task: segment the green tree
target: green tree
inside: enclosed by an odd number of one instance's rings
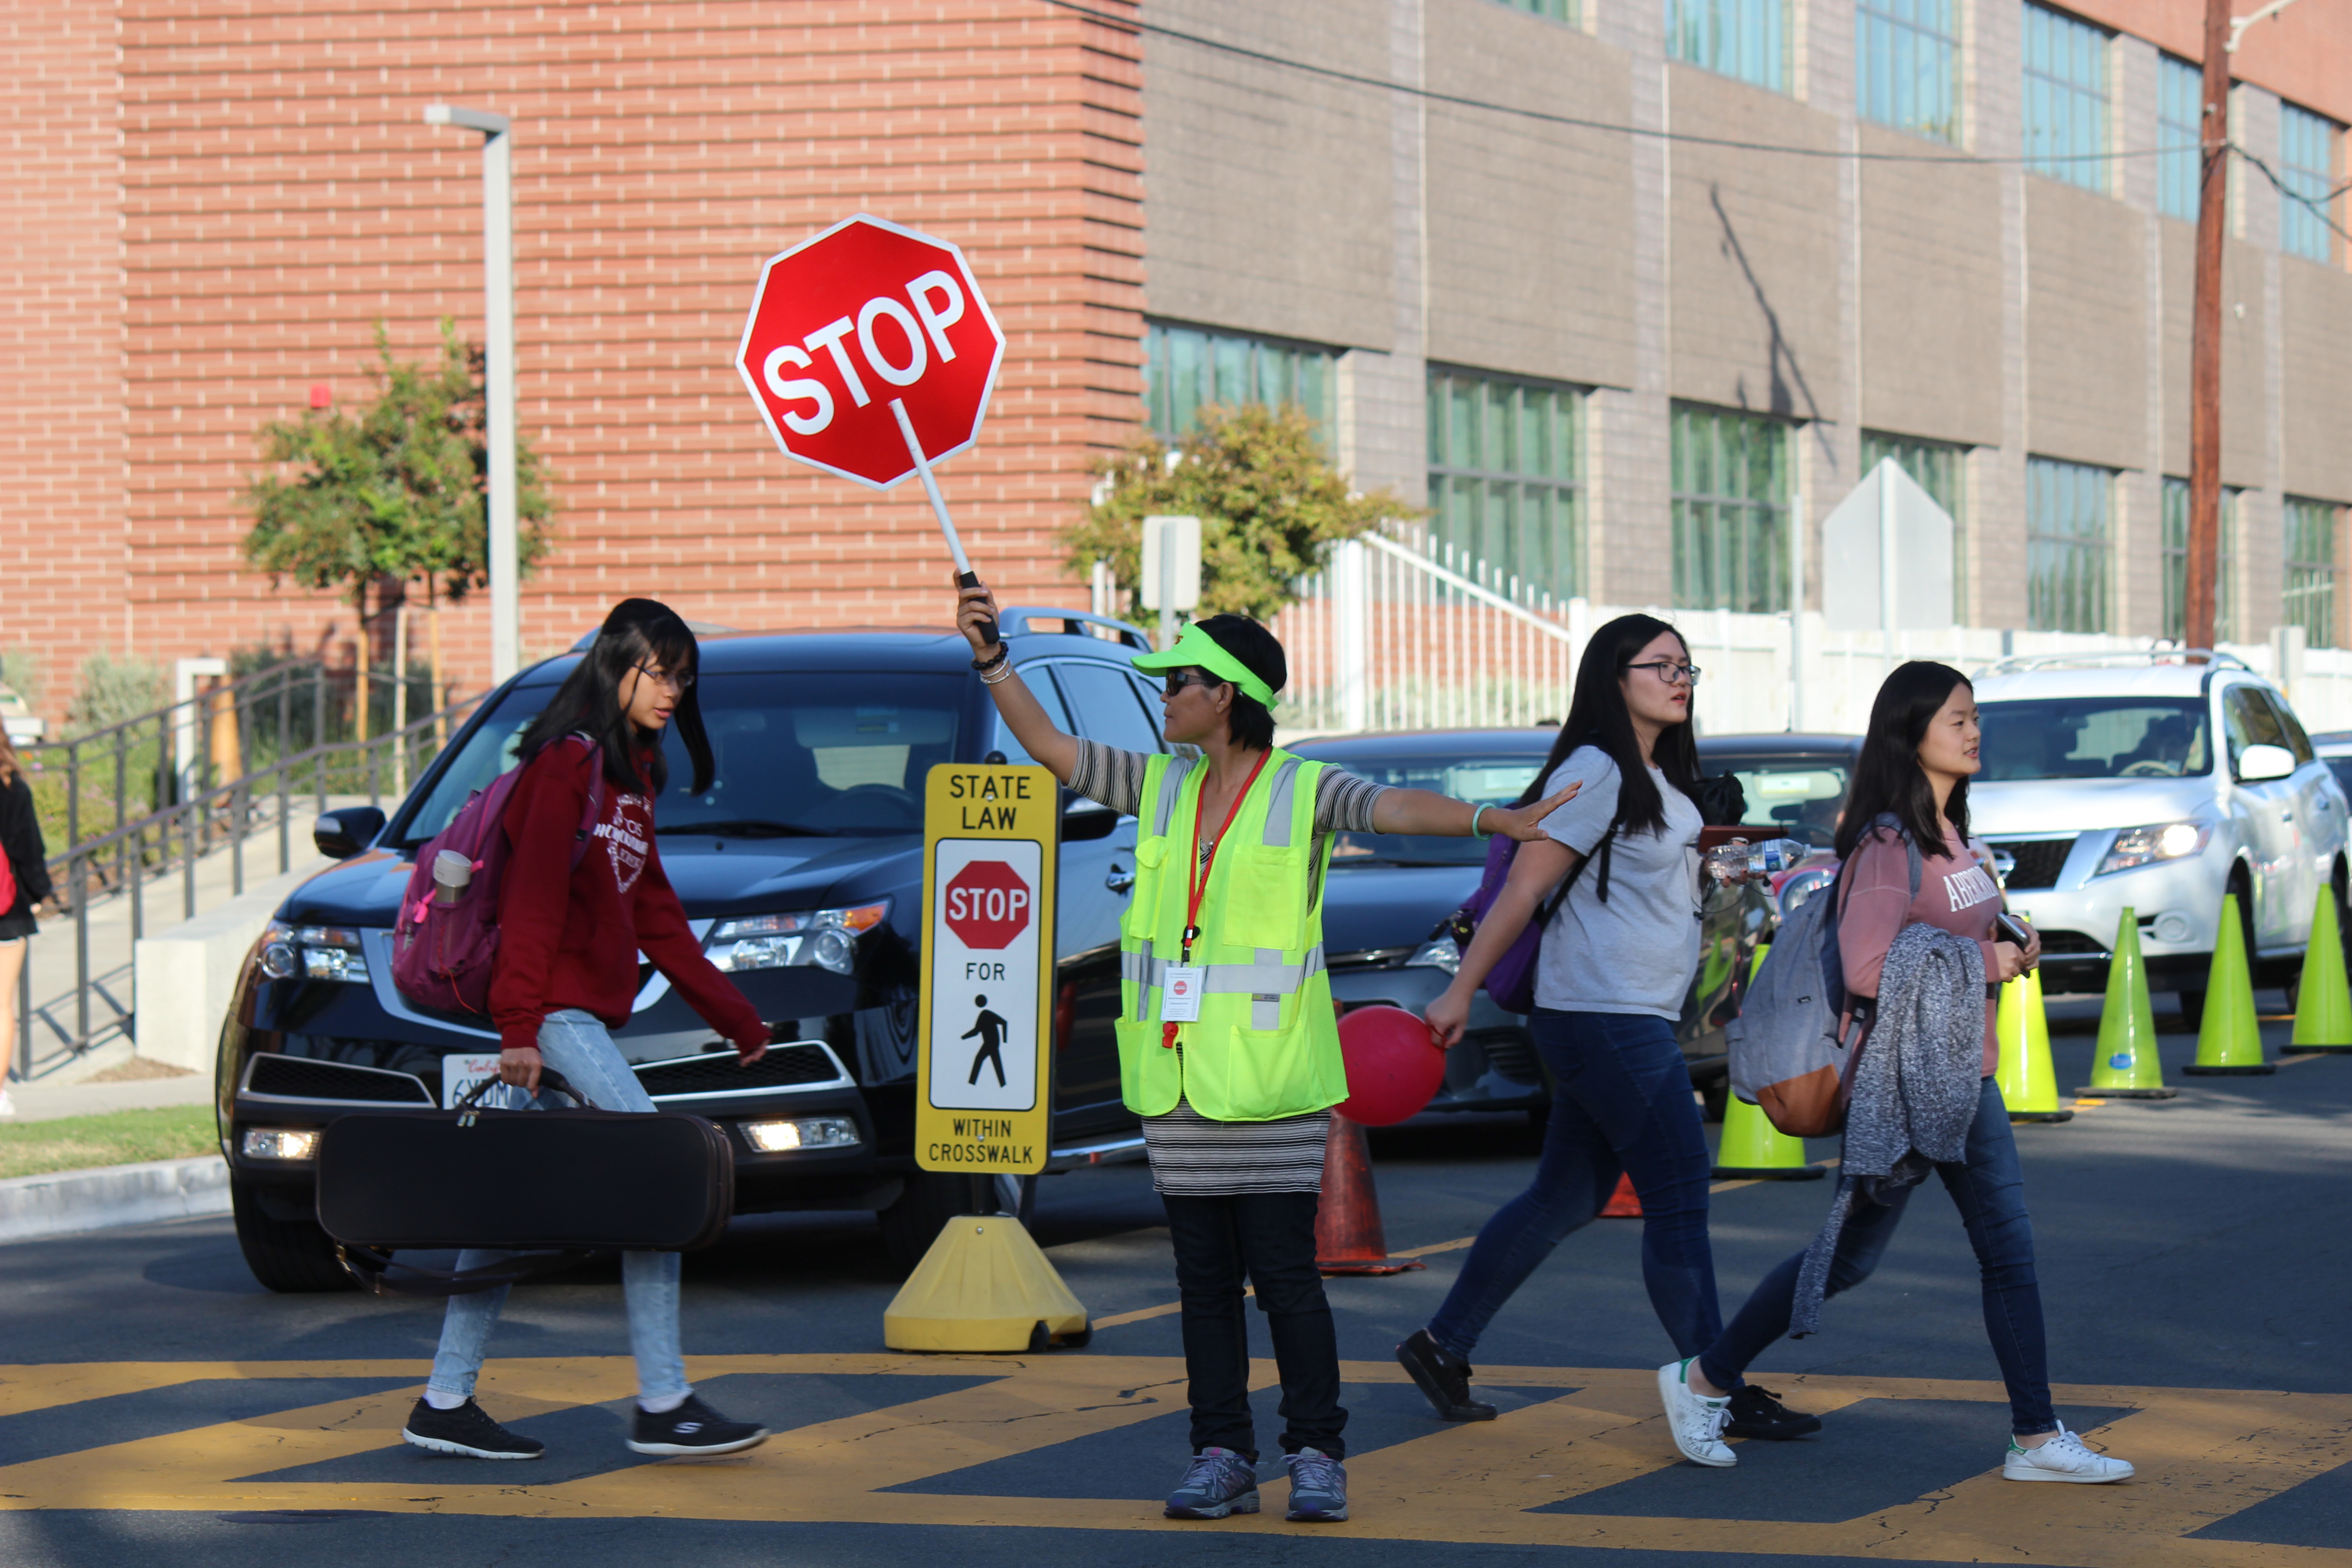
[[[423,580],[428,608],[436,612],[442,599],[460,600],[488,581],[486,408],[482,354],[461,342],[453,322],[444,320],[438,363],[396,361],[383,322],[376,324],[378,395],[359,412],[310,409],[295,421],[269,421],[260,435],[263,460],[270,466],[245,492],[257,521],[243,543],[247,559],[273,580],[349,593],[359,613],[360,732],[365,733],[369,588],[382,583]],[[544,465],[517,434],[518,564],[526,579],[549,550]],[[436,705],[442,689],[436,614],[431,643]]]
[[[1118,584],[1131,592],[1139,588],[1141,520],[1150,514],[1197,515],[1202,520],[1202,614],[1239,613],[1266,620],[1297,597],[1294,580],[1318,568],[1330,543],[1360,535],[1382,521],[1424,515],[1389,489],[1359,495],[1326,457],[1314,419],[1295,405],[1201,408],[1197,427],[1170,445],[1147,432],[1095,467],[1108,488],[1065,535],[1070,569],[1083,574],[1096,560],[1108,561]]]

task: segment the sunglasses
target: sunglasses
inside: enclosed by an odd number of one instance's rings
[[[1177,698],[1187,686],[1197,685],[1206,689],[1225,683],[1203,669],[1192,668],[1170,671],[1164,679],[1164,695],[1170,699]]]

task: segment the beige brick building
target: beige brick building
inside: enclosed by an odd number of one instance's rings
[[[870,210],[963,245],[1009,336],[1009,356],[982,445],[943,472],[977,559],[1011,595],[1082,604],[1054,537],[1087,495],[1089,459],[1143,421],[1175,429],[1204,396],[1275,395],[1307,401],[1356,477],[1431,498],[1438,535],[1547,590],[1613,603],[1786,609],[1789,527],[1816,524],[1878,454],[1898,455],[1960,519],[1959,606],[1972,624],[2158,633],[2166,628],[2187,437],[2189,252],[2179,115],[2198,38],[2195,0],[825,0],[463,7],[322,0],[0,0],[14,178],[0,196],[14,270],[0,408],[0,646],[42,656],[52,714],[93,648],[161,660],[278,642],[349,657],[351,606],[256,576],[237,553],[260,424],[365,392],[375,322],[407,356],[429,352],[440,317],[480,331],[478,163],[472,138],[421,123],[426,102],[472,103],[515,117],[521,426],[554,469],[557,553],[523,593],[526,650],[561,647],[622,593],[656,593],[697,617],[751,627],[938,619],[942,559],[915,487],[881,498],[780,459],[729,364],[759,260],[851,210]],[[2246,162],[2233,174],[2225,337],[2226,617],[2242,640],[2291,616],[2321,641],[2346,641],[2344,503],[2352,502],[2352,278],[2346,275],[2343,124],[2352,119],[2352,7],[2310,0],[2246,35],[2232,136],[2305,203]],[[487,609],[468,605],[447,622],[460,672],[487,671]]]

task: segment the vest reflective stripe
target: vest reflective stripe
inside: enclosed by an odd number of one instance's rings
[[[1323,766],[1276,750],[1250,786],[1203,888],[1192,963],[1202,970],[1200,1018],[1179,1026],[1179,1049],[1166,1049],[1160,1015],[1167,970],[1177,962],[1190,872],[1197,862],[1198,798],[1207,773],[1197,759],[1150,758],[1142,784],[1135,892],[1120,928],[1122,1002],[1118,1030],[1125,1103],[1141,1115],[1163,1115],[1182,1100],[1213,1120],[1255,1121],[1307,1113],[1339,1102],[1347,1094],[1319,920],[1320,868],[1314,863],[1314,798]]]

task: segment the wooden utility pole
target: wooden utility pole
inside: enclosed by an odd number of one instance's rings
[[[2185,641],[2188,647],[2211,648],[2215,633],[2220,500],[2222,263],[2229,141],[2230,0],[2206,0],[2200,120],[2200,184],[2193,295],[2189,503],[2184,603]]]

